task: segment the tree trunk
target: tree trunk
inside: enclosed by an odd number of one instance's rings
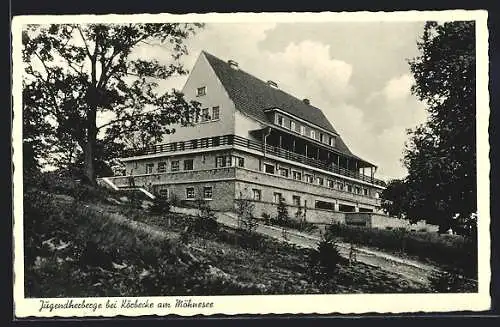
[[[96,118],[96,108],[91,108],[88,115],[87,120],[88,127],[87,128],[87,141],[84,150],[84,172],[86,179],[87,183],[92,186],[96,186],[95,158],[96,142],[97,137]]]

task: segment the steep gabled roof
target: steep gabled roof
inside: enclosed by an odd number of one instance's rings
[[[234,69],[226,62],[204,51],[202,52],[205,56],[234,103],[237,109],[254,118],[261,121],[269,121],[264,111],[267,109],[278,108],[335,134],[338,134],[321,110],[279,89],[270,86],[265,82],[250,74],[240,69]],[[339,152],[362,160],[351,152],[341,138],[337,136],[336,148]]]

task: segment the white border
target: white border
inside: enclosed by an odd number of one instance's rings
[[[373,312],[386,313],[419,312],[476,311],[487,310],[490,306],[489,286],[491,275],[490,268],[489,205],[489,174],[490,168],[488,134],[489,111],[488,74],[488,44],[487,11],[450,10],[446,11],[370,12],[340,13],[245,13],[223,14],[218,13],[177,15],[167,14],[105,15],[24,16],[13,17],[12,25],[13,47],[13,99],[14,111],[12,145],[13,143],[14,183],[13,189],[14,199],[14,290],[15,316],[19,318],[28,316],[51,317],[115,316],[166,315],[170,314],[185,315],[237,314],[334,313],[362,313]],[[392,22],[401,21],[423,21],[426,20],[476,20],[477,101],[477,189],[485,192],[478,192],[479,274],[479,292],[472,294],[391,294],[311,295],[174,297],[180,299],[189,299],[215,303],[212,308],[196,309],[182,309],[178,308],[162,309],[100,309],[96,311],[81,309],[47,311],[39,312],[40,299],[24,299],[24,290],[22,204],[23,199],[22,166],[22,104],[21,29],[23,24],[68,23],[84,23],[102,21],[107,23],[130,22],[196,22],[219,23],[268,22],[314,22],[327,21],[331,22],[378,21]],[[150,297],[136,299],[157,302],[170,302],[173,306],[174,298],[170,297]],[[108,298],[86,298],[85,300],[104,305]],[[55,303],[64,303],[69,299],[45,299]],[[80,302],[84,299],[73,299],[74,304]],[[125,298],[110,298],[119,301]]]

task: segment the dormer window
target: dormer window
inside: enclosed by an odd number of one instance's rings
[[[206,95],[206,87],[205,86],[197,88],[197,96],[202,96]]]

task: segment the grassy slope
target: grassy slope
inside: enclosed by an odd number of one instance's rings
[[[359,263],[350,268],[346,262],[341,263],[337,277],[328,284],[315,283],[308,275],[308,263],[309,250],[292,247],[263,236],[254,236],[251,242],[237,231],[221,227],[217,233],[192,235],[187,244],[182,244],[178,237],[193,218],[175,214],[153,215],[132,205],[119,205],[101,202],[102,195],[93,197],[87,191],[80,197],[78,192],[70,192],[78,201],[68,197],[57,197],[35,190],[26,192],[25,203],[26,295],[32,297],[186,295],[252,294],[346,293],[415,292],[430,291],[418,285],[409,284],[398,276],[388,274],[380,269]],[[117,217],[144,222],[166,232],[165,239],[152,237],[150,233],[134,229],[109,217]],[[65,189],[52,192],[69,194]]]

